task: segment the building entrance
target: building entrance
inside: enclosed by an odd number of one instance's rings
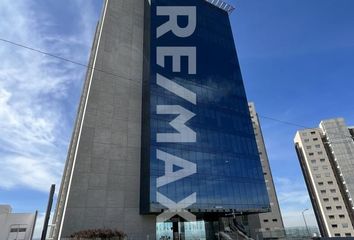
[[[157,233],[156,231],[157,239],[158,240],[206,240],[206,229],[205,227],[206,225],[204,221],[188,222],[183,222],[176,220],[178,221],[165,222],[161,223],[157,223],[156,227]]]

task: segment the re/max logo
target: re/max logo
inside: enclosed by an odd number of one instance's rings
[[[186,221],[195,221],[195,216],[184,209],[196,202],[196,193],[191,194],[179,202],[175,202],[159,192],[159,188],[192,175],[197,172],[196,164],[158,149],[156,151],[156,158],[164,162],[164,175],[157,178],[157,190],[156,194],[157,202],[169,209],[157,217],[157,221],[162,222],[167,220],[176,215],[183,217]],[[187,38],[193,35],[197,26],[197,15],[195,6],[156,6],[156,17],[163,16],[169,19],[155,29],[156,40],[170,32],[174,35],[177,43],[179,38]],[[176,130],[176,133],[162,133],[158,132],[155,140],[159,143],[195,143],[197,140],[196,132],[185,124],[196,115],[187,109],[180,105],[156,105],[156,111],[157,115],[177,115],[169,124]],[[197,65],[196,46],[158,46],[151,51],[156,51],[156,64],[164,68],[166,58],[172,58],[172,67],[171,71],[175,73],[181,72],[181,57],[188,59],[188,74],[193,75],[197,74]],[[156,84],[162,88],[192,104],[197,105],[197,94],[156,72]],[[188,18],[187,25],[181,27],[178,23],[178,18],[183,16]],[[173,171],[174,166],[181,168],[177,171]]]

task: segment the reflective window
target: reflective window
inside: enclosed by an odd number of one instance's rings
[[[152,0],[151,57],[150,76],[145,85],[144,93],[148,100],[144,102],[144,108],[150,110],[143,114],[143,131],[144,143],[142,171],[144,180],[142,193],[149,198],[143,200],[144,212],[158,212],[165,207],[158,203],[156,197],[157,191],[176,203],[196,192],[196,203],[189,207],[193,211],[243,211],[269,208],[269,201],[248,107],[248,103],[244,88],[228,14],[204,1],[176,0]],[[170,31],[156,40],[156,28],[166,21],[166,17],[156,17],[156,3],[160,5],[183,6],[197,4],[197,23],[195,32],[189,37],[179,39]],[[165,57],[165,67],[156,64],[156,49],[160,46],[197,46],[197,74],[188,74],[188,57],[181,57],[181,72],[172,72],[172,57]],[[157,179],[165,174],[165,162],[157,158],[157,150],[190,162],[196,165],[196,173],[161,186],[157,187]],[[196,133],[196,142],[172,142],[158,141],[157,133],[179,133],[174,126],[179,125],[184,125]],[[178,120],[178,114],[159,114],[156,106],[179,106],[194,115],[188,121]],[[166,89],[157,83],[157,73],[170,81],[170,86],[175,87],[174,92]],[[182,97],[189,94],[189,91],[196,94],[196,103],[194,104]],[[178,95],[177,84],[187,90]],[[181,24],[186,24],[186,18],[180,18]],[[182,169],[175,165],[174,172]]]

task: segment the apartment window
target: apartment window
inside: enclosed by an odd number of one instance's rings
[[[348,223],[342,223],[342,227],[344,228],[348,228],[349,224],[348,226]]]
[[[328,181],[329,186],[330,185],[333,185],[333,181]]]
[[[350,237],[351,235],[351,233],[345,233],[346,238],[347,237]]]
[[[320,186],[324,185],[324,183],[322,182],[318,182],[319,187]]]
[[[322,169],[324,170],[328,170],[328,166],[323,166]]]
[[[330,225],[333,227],[331,228],[338,228],[338,226],[339,225],[335,224]]]
[[[326,190],[321,190],[320,192],[323,194],[327,193],[326,192]]]
[[[303,132],[302,134],[303,136],[307,136],[307,132]]]
[[[318,171],[318,167],[313,167],[313,171]]]
[[[340,219],[344,219],[345,217],[345,215],[341,214],[339,216]]]
[[[318,138],[313,138],[313,141],[318,141]]]
[[[311,135],[315,135],[316,133],[317,132],[313,131],[312,130]]]
[[[11,226],[10,231],[8,238],[9,239],[13,239],[24,240],[25,238],[26,232],[26,228],[22,227],[15,227]]]
[[[324,198],[323,201],[325,202],[329,202],[329,198]]]
[[[306,149],[309,149],[307,150],[311,149],[311,146],[307,146]]]
[[[322,155],[323,153],[324,152],[320,151],[319,150],[318,155]]]
[[[325,162],[325,159],[320,159],[320,162]]]
[[[304,139],[304,142],[307,143],[309,142],[309,139]]]
[[[267,219],[262,220],[265,222],[269,222],[269,220]]]
[[[336,193],[336,190],[334,189],[330,189],[331,194],[332,193]]]
[[[318,144],[314,146],[317,148],[319,148],[322,147]]]
[[[334,201],[339,201],[339,198],[338,197],[334,197],[333,200]]]
[[[273,222],[278,222],[278,219],[272,219]]]
[[[342,208],[342,206],[336,206],[337,211],[338,210],[341,210]]]
[[[11,233],[16,232],[26,232],[26,228],[13,228],[13,226],[10,230],[10,232],[13,232]]]
[[[330,173],[325,173],[325,177],[330,177]]]
[[[316,160],[311,160],[311,163],[314,164],[316,163]]]
[[[334,234],[336,237],[340,237],[341,236],[340,233],[336,233]]]
[[[334,219],[336,217],[333,215],[329,215],[329,219]]]
[[[332,210],[332,207],[331,206],[327,206],[326,209],[327,210]]]
[[[308,154],[311,156],[313,156],[315,154],[311,152],[311,153]]]
[[[316,174],[316,178],[321,178],[321,174]]]

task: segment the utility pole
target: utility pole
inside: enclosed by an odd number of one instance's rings
[[[302,212],[303,219],[305,224],[308,236],[311,237],[310,232],[306,221],[305,214],[304,216],[305,211],[308,211],[310,209],[306,208],[308,209],[304,209]]]
[[[45,217],[44,222],[41,238],[41,240],[46,240],[46,238],[48,226],[49,221],[52,207],[54,193],[55,191],[55,184],[52,184],[50,189],[50,193],[48,203]]]

